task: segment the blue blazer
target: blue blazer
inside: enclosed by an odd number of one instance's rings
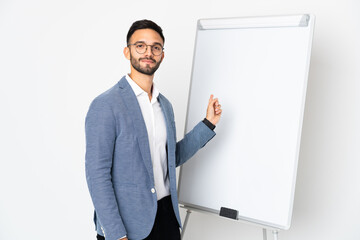
[[[136,96],[124,76],[116,85],[94,99],[89,108],[86,118],[85,128],[86,134],[86,158],[85,162],[87,183],[95,210],[94,218],[97,231],[101,235],[105,234],[106,240],[115,240],[126,235],[130,239],[145,239],[151,231],[154,223],[157,210],[157,196],[156,196],[153,170],[146,126]],[[201,121],[180,141],[176,143],[176,132],[172,104],[160,93],[158,99],[165,118],[167,134],[167,155],[171,197],[176,217],[180,227],[181,223],[179,213],[176,186],[176,173],[175,168],[188,160],[216,134]]]

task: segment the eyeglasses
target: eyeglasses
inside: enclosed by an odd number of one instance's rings
[[[160,44],[148,45],[144,43],[140,42],[133,44],[128,44],[128,46],[132,45],[136,46],[135,47],[136,52],[140,54],[144,54],[147,50],[148,46],[152,47],[151,48],[151,52],[156,56],[158,56],[162,54],[164,49]]]

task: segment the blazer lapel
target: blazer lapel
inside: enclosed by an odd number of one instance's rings
[[[165,98],[160,92],[158,99],[159,102],[165,118],[167,134],[167,140],[168,154],[170,152],[175,152],[174,145],[175,138],[174,134],[175,134],[172,128],[173,121],[172,112],[171,106],[169,105],[165,99]],[[171,156],[168,155],[168,161],[169,161]],[[171,140],[174,139],[174,141]]]
[[[140,150],[142,156],[149,175],[151,180],[154,182],[153,170],[150,151],[149,144],[148,136],[146,127],[138,101],[131,87],[124,76],[119,82],[119,87],[121,90],[121,95],[126,105],[128,110],[128,114],[132,117],[133,121],[132,122],[134,130],[136,134]]]

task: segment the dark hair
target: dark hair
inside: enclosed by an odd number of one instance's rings
[[[153,21],[144,19],[145,20],[139,20],[133,23],[128,32],[127,37],[127,44],[129,44],[129,41],[131,37],[136,30],[143,29],[151,29],[155,31],[160,35],[163,40],[164,43],[165,41],[165,39],[160,26],[159,26],[154,22]]]

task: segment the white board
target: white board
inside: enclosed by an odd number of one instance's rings
[[[179,202],[185,206],[215,213],[219,213],[221,206],[239,211],[237,218],[278,229],[286,229],[290,228],[294,196],[304,108],[314,22],[314,15],[303,15],[199,20],[194,55],[185,131],[189,131],[205,116],[207,103],[211,93],[219,98],[223,111],[222,117],[215,130],[217,135],[190,160],[181,167],[179,182]]]

